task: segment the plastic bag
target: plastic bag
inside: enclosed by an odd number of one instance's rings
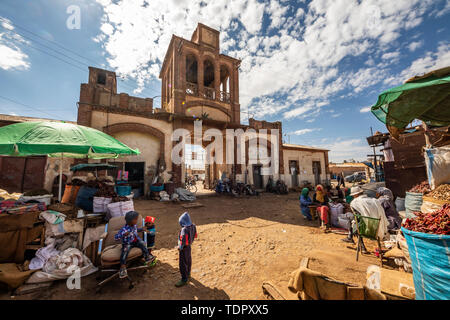
[[[430,186],[433,190],[440,185],[444,183],[450,183],[450,146],[444,146],[444,147],[425,149],[425,152],[424,152],[428,178]]]
[[[406,216],[408,218],[413,218],[416,216],[412,213],[414,212],[420,212],[423,201],[423,194],[421,193],[406,192],[405,202]]]
[[[96,213],[103,213],[107,212],[107,205],[111,203],[112,202],[112,198],[98,197],[94,197],[93,200],[93,212]]]
[[[123,201],[119,202],[111,203],[107,205],[107,215],[106,217],[109,221],[109,219],[114,217],[125,216],[127,212],[132,211],[134,211],[134,204],[132,200],[128,200],[130,201]]]

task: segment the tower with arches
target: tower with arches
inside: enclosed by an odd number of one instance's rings
[[[220,53],[220,32],[200,23],[199,23],[190,41],[174,35],[171,41],[163,62],[160,77],[162,84],[162,109],[167,112],[189,117],[200,118],[205,118],[227,123],[240,124],[239,85],[239,72],[240,60],[231,57]]]

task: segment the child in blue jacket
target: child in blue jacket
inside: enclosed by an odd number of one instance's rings
[[[191,246],[194,240],[197,236],[196,226],[192,222],[187,211],[180,216],[179,221],[181,228],[178,238],[179,262],[179,267],[181,275],[181,280],[175,284],[176,287],[180,287],[186,285],[190,277],[192,261],[191,254]]]
[[[122,248],[120,258],[120,263],[119,278],[125,278],[128,276],[126,266],[126,264],[129,253],[134,246],[142,250],[146,264],[151,264],[156,258],[150,254],[147,249],[147,246],[142,239],[138,236],[138,232],[141,232],[145,229],[139,228],[138,230],[137,225],[139,214],[135,211],[131,211],[126,213],[125,218],[126,223],[124,227],[123,226],[113,238],[117,241],[121,240],[122,244]]]

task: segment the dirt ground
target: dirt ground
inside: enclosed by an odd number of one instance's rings
[[[264,280],[270,280],[284,293],[288,294],[287,285],[291,272],[295,270],[303,257],[310,257],[310,268],[338,280],[359,284],[364,284],[366,280],[366,270],[369,265],[378,263],[378,259],[373,255],[360,256],[359,263],[355,259],[355,247],[339,240],[346,236],[330,233],[324,233],[318,226],[317,221],[307,222],[300,213],[297,193],[286,195],[263,194],[257,197],[237,198],[226,196],[211,196],[199,198],[197,202],[205,206],[188,210],[198,230],[198,239],[194,242],[192,250],[193,259],[191,283],[184,287],[175,289],[174,284],[179,278],[178,265],[177,234],[179,229],[178,216],[185,211],[179,203],[165,203],[147,200],[137,200],[134,208],[144,216],[149,215],[155,216],[157,233],[155,254],[159,260],[158,265],[143,275],[139,273],[129,274],[136,280],[136,286],[130,290],[126,281],[115,280],[105,286],[100,294],[95,292],[96,281],[95,274],[81,279],[81,290],[68,290],[64,281],[57,282],[48,289],[41,292],[15,297],[15,299],[264,299],[261,287]],[[373,252],[374,243],[367,241],[366,246]]]

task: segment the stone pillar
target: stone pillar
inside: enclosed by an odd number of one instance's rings
[[[214,65],[214,80],[215,96],[215,100],[219,100],[220,98],[220,64],[216,59],[216,63]]]
[[[95,91],[93,87],[87,84],[81,84],[80,91],[80,99],[78,109],[77,124],[85,126],[90,126],[91,124],[92,107],[91,104],[93,103],[94,91]]]
[[[198,57],[196,57],[197,59],[197,72],[198,90],[198,95],[203,98],[204,90],[204,64],[202,59],[198,59]]]
[[[223,84],[223,91],[226,92],[227,92],[228,88],[227,83],[227,78],[225,78]]]
[[[163,76],[162,78],[161,89],[162,87],[161,98],[161,107],[164,111],[166,109],[167,103],[167,81],[166,76]]]
[[[233,121],[235,123],[240,123],[240,114],[239,93],[239,70],[238,65],[234,65],[234,67],[232,73],[232,81],[230,81],[231,104],[232,105]]]

